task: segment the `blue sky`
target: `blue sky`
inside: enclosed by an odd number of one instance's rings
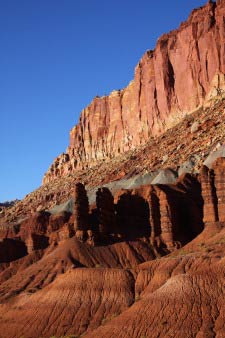
[[[100,0],[0,0],[0,116],[1,120],[0,145],[0,201],[22,198],[28,193],[40,186],[43,175],[55,157],[67,148],[69,140],[69,130],[77,123],[81,110],[90,103],[95,95],[104,95],[113,90],[125,87],[133,77],[134,68],[145,51],[154,48],[157,38],[162,34],[178,27],[188,16],[191,10],[205,4],[207,0],[172,0],[168,1],[136,0],[116,0],[112,1]]]

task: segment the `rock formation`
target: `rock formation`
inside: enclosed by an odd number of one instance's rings
[[[112,194],[108,188],[102,187],[104,188],[99,188],[96,194],[96,204],[99,222],[99,230],[100,234],[105,235],[111,234],[115,232],[116,231],[115,226],[115,220],[114,199],[112,195]]]
[[[214,162],[213,166],[215,177],[215,186],[218,204],[218,217],[220,222],[225,222],[225,158],[219,158]]]
[[[49,218],[48,228],[48,232],[51,233],[51,232],[59,230],[65,223],[67,223],[70,217],[70,213],[64,211],[57,214],[52,214]]]
[[[160,240],[161,230],[160,210],[159,207],[159,199],[154,188],[151,186],[151,188],[149,196],[149,202],[150,216],[151,234],[151,243],[159,248],[161,244],[161,238]]]
[[[0,338],[30,338],[69,337],[134,338],[141,337],[182,338],[225,337],[224,267],[225,257],[225,158],[218,158],[217,150],[225,141],[225,101],[223,97],[224,73],[224,44],[225,0],[216,2],[208,1],[207,5],[193,12],[187,22],[182,24],[179,29],[160,38],[154,51],[146,53],[136,68],[134,80],[125,89],[111,93],[109,97],[97,98],[82,113],[79,124],[71,132],[71,142],[67,153],[59,157],[46,176],[44,181],[50,183],[41,187],[11,207],[0,210]],[[182,114],[190,111],[205,102],[206,105],[163,134],[151,139],[143,146],[123,154],[117,158],[113,157],[146,142],[149,136],[159,134],[182,118]],[[211,153],[210,168],[201,165]],[[102,161],[94,168],[86,168],[106,158],[111,158],[110,162]],[[62,176],[79,168],[85,168],[72,175]],[[215,96],[208,105],[205,101]],[[183,174],[177,180],[177,171]]]
[[[181,24],[178,29],[162,36],[158,41],[154,51],[147,51],[135,68],[134,80],[123,90],[113,91],[109,96],[95,97],[91,104],[82,111],[79,122],[70,132],[70,143],[66,153],[59,156],[50,167],[43,180],[44,184],[56,178],[70,173],[76,169],[80,169],[92,166],[102,159],[111,158],[145,143],[151,136],[158,135],[179,122],[186,114],[191,112],[200,106],[206,101],[215,96],[223,96],[225,88],[225,54],[224,44],[225,32],[224,23],[225,5],[224,1],[217,1],[217,3],[209,2],[203,7],[193,11],[187,21]]]
[[[218,220],[218,211],[217,204],[218,204],[216,192],[214,184],[214,174],[213,170],[209,170],[206,166],[203,166],[201,170],[201,175],[200,173],[201,180],[202,194],[204,201],[204,220],[203,218],[204,223],[213,222],[219,221]]]
[[[88,229],[88,222],[89,204],[86,191],[84,185],[81,183],[77,183],[75,186],[73,198],[74,198],[74,219],[75,217],[74,224],[74,229],[76,233],[77,238],[81,239],[79,240],[84,240],[86,236],[86,232]]]
[[[176,204],[174,200],[172,202],[171,200],[168,196],[166,192],[162,190],[159,190],[158,193],[159,200],[160,214],[160,219],[161,237],[163,242],[167,247],[170,251],[174,246],[174,242],[175,228],[177,224],[176,224],[174,219],[176,215],[176,214],[180,211],[175,208]]]
[[[204,202],[204,220],[205,224],[218,222],[223,223],[225,222],[225,180],[224,176],[225,172],[225,158],[218,158],[213,164],[211,169],[209,169],[205,166],[202,168],[200,177],[201,181],[202,189],[202,194]]]
[[[31,233],[26,240],[26,245],[28,254],[32,253],[32,251],[36,250],[43,249],[47,248],[48,244],[49,244],[48,239],[46,236],[34,233]]]

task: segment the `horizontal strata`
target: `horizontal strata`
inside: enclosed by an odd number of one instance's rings
[[[27,195],[23,200],[18,202],[12,207],[0,213],[0,225],[5,224],[12,223],[16,224],[19,220],[23,219],[32,212],[39,210],[50,209],[57,205],[64,203],[70,199],[72,195],[75,183],[80,182],[84,183],[88,191],[100,186],[104,186],[110,182],[114,187],[114,181],[118,182],[140,175],[142,176],[151,174],[169,167],[176,171],[186,163],[188,163],[194,159],[195,163],[193,169],[189,172],[198,172],[200,167],[209,155],[216,149],[225,142],[225,130],[224,126],[225,110],[225,100],[212,100],[211,107],[199,110],[188,116],[174,127],[170,129],[160,136],[155,138],[151,138],[144,146],[120,155],[107,161],[100,161],[95,167],[77,171],[69,175],[58,177],[53,181],[41,186],[36,190]],[[197,130],[193,131],[193,126],[198,124]]]
[[[76,170],[91,167],[96,164],[99,160],[112,158],[146,143],[150,137],[161,134],[182,120],[186,114],[194,111],[205,102],[225,89],[225,49],[224,45],[225,35],[224,19],[225,13],[225,1],[219,1],[215,3],[209,1],[205,6],[193,11],[187,21],[181,24],[179,28],[160,37],[154,50],[146,52],[135,69],[134,78],[127,87],[119,91],[113,91],[109,96],[97,97],[81,112],[79,123],[70,131],[70,143],[66,153],[59,155],[50,167],[43,179],[44,184],[49,182],[58,177],[66,175]]]

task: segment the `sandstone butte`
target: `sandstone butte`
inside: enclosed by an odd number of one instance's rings
[[[225,338],[225,155],[225,130],[224,126],[225,110],[224,79],[225,57],[225,0],[214,3],[210,1],[203,7],[193,11],[189,19],[176,30],[160,38],[154,51],[146,53],[136,68],[134,81],[125,89],[103,98],[97,98],[82,112],[79,124],[72,130],[69,151],[57,159],[45,176],[43,185],[20,201],[1,206],[0,215],[0,338],[48,338],[52,337],[123,338]],[[128,187],[131,181],[140,183]],[[152,177],[152,183],[145,178]]]

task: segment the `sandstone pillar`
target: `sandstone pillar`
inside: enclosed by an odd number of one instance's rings
[[[225,158],[219,158],[214,162],[213,166],[215,177],[214,181],[215,183],[216,192],[218,204],[218,217],[220,222],[225,222]]]
[[[169,250],[174,248],[174,229],[175,225],[173,221],[173,213],[172,206],[169,199],[168,198],[167,193],[162,190],[158,189],[157,194],[159,199],[160,211],[161,232],[161,236],[162,240],[165,244]]]
[[[104,187],[103,188],[99,188],[96,194],[96,203],[99,220],[99,232],[104,235],[112,233],[115,233],[115,216],[114,203],[114,199],[112,194],[108,188]]]
[[[81,183],[76,183],[73,196],[74,200],[74,229],[76,233],[76,237],[80,239],[80,240],[84,240],[85,238],[85,234],[88,229],[88,224],[89,208],[89,204],[87,195],[86,190],[83,184]]]
[[[202,197],[204,202],[203,211],[203,222],[205,223],[210,222],[214,222],[218,221],[218,217],[217,198],[217,194],[214,183],[214,174],[213,170],[209,170],[205,165],[201,169],[200,173],[200,177],[202,193]]]
[[[156,239],[157,243],[161,233],[160,214],[159,203],[159,199],[156,194],[156,193],[151,185],[151,188],[148,202],[149,206],[149,215],[150,213],[149,221],[151,229],[151,242],[154,243]]]

